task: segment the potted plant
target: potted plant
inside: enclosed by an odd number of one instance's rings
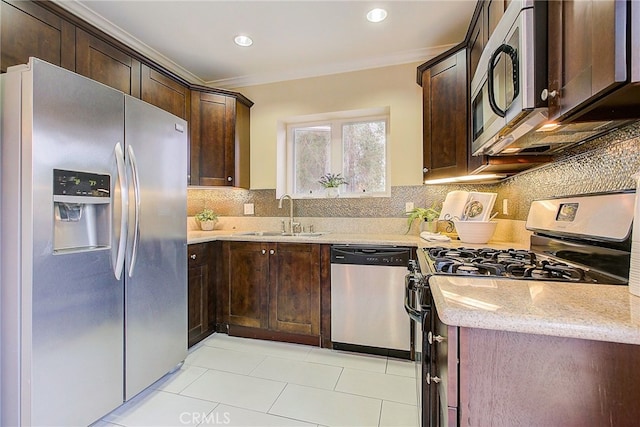
[[[340,173],[336,174],[331,173],[327,173],[321,177],[318,182],[327,190],[327,197],[339,197],[339,186],[349,183]]]
[[[207,231],[213,230],[215,225],[218,220],[218,215],[212,210],[205,208],[203,211],[195,215],[195,218],[199,225],[202,230]]]
[[[437,222],[440,215],[440,211],[434,203],[428,208],[420,208],[418,207],[413,209],[406,214],[409,215],[407,222],[408,227],[405,233],[406,235],[409,232],[413,223],[416,219],[420,219],[420,231],[425,231],[436,232]]]

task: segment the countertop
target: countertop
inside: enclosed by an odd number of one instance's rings
[[[414,235],[382,234],[330,233],[315,237],[295,236],[265,236],[243,235],[239,233],[252,230],[232,230],[194,231],[190,230],[188,233],[188,244],[200,243],[219,240],[234,241],[278,242],[301,243],[336,244],[361,244],[384,245],[410,246],[415,247],[429,243]]]
[[[458,276],[433,276],[429,281],[439,317],[446,324],[454,326],[488,329],[592,340],[636,344],[640,344],[640,298],[629,293],[627,286],[579,284],[545,281],[540,281],[462,277]],[[422,247],[437,246],[488,246],[496,248],[523,247],[509,242],[490,242],[485,245],[468,245],[455,241],[450,243],[428,242],[415,235],[383,234],[329,233],[316,237],[264,236],[238,235],[245,230],[227,230],[201,231],[189,230],[188,235],[188,244],[220,240],[237,241],[290,242],[330,244],[362,244]]]
[[[443,323],[454,326],[488,329],[621,343],[640,344],[640,298],[629,293],[628,286],[580,284],[544,281],[478,278],[471,279],[458,276],[433,276],[429,281],[438,314]]]

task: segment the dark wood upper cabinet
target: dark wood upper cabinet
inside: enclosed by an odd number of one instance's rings
[[[250,107],[231,95],[206,92],[194,89],[191,93],[191,122],[190,184],[205,186],[229,186],[249,188],[250,184],[249,157],[249,141]]]
[[[631,31],[627,24],[636,26],[640,24],[628,22],[630,10],[634,2],[619,0],[552,1],[548,3],[549,77],[549,111],[551,119],[561,119],[569,117],[582,110],[595,100],[612,91],[628,81],[628,42]],[[635,103],[636,109],[639,103],[636,99]]]
[[[481,56],[487,41],[486,32],[484,22],[484,8],[480,8],[478,12],[479,15],[470,29],[469,34],[469,45],[468,49],[469,53],[469,84],[470,84],[478,65]]]
[[[505,0],[486,0],[484,6],[484,18],[486,26],[486,38],[488,39],[494,31],[500,20],[504,14],[506,7]]]
[[[461,49],[448,57],[424,70],[422,77],[423,99],[423,179],[435,179],[467,174],[468,139],[467,84],[467,66],[466,49]]]
[[[4,72],[11,66],[28,63],[29,57],[36,57],[58,66],[75,71],[75,26],[49,11],[32,2],[3,0],[0,4],[1,25],[0,38],[0,71]]]
[[[189,120],[190,102],[190,91],[187,86],[180,83],[151,68],[143,63],[141,66],[141,100],[147,102],[186,120]]]
[[[76,29],[76,72],[135,97],[140,98],[140,62],[125,53],[81,29]]]

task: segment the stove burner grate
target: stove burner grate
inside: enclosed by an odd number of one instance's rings
[[[508,249],[504,250],[489,248],[476,249],[463,247],[454,249],[442,247],[425,248],[434,271],[438,273],[461,275],[517,278],[537,280],[550,280],[576,282],[595,282],[584,269],[561,262],[548,260],[539,260],[535,253],[525,250]]]

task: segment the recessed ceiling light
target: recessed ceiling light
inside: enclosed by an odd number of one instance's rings
[[[375,8],[368,12],[366,16],[368,21],[375,23],[383,21],[387,16],[387,11],[384,9],[379,8]]]
[[[248,36],[244,35],[239,35],[234,38],[234,42],[239,46],[246,47],[250,46],[253,44],[253,40]]]

